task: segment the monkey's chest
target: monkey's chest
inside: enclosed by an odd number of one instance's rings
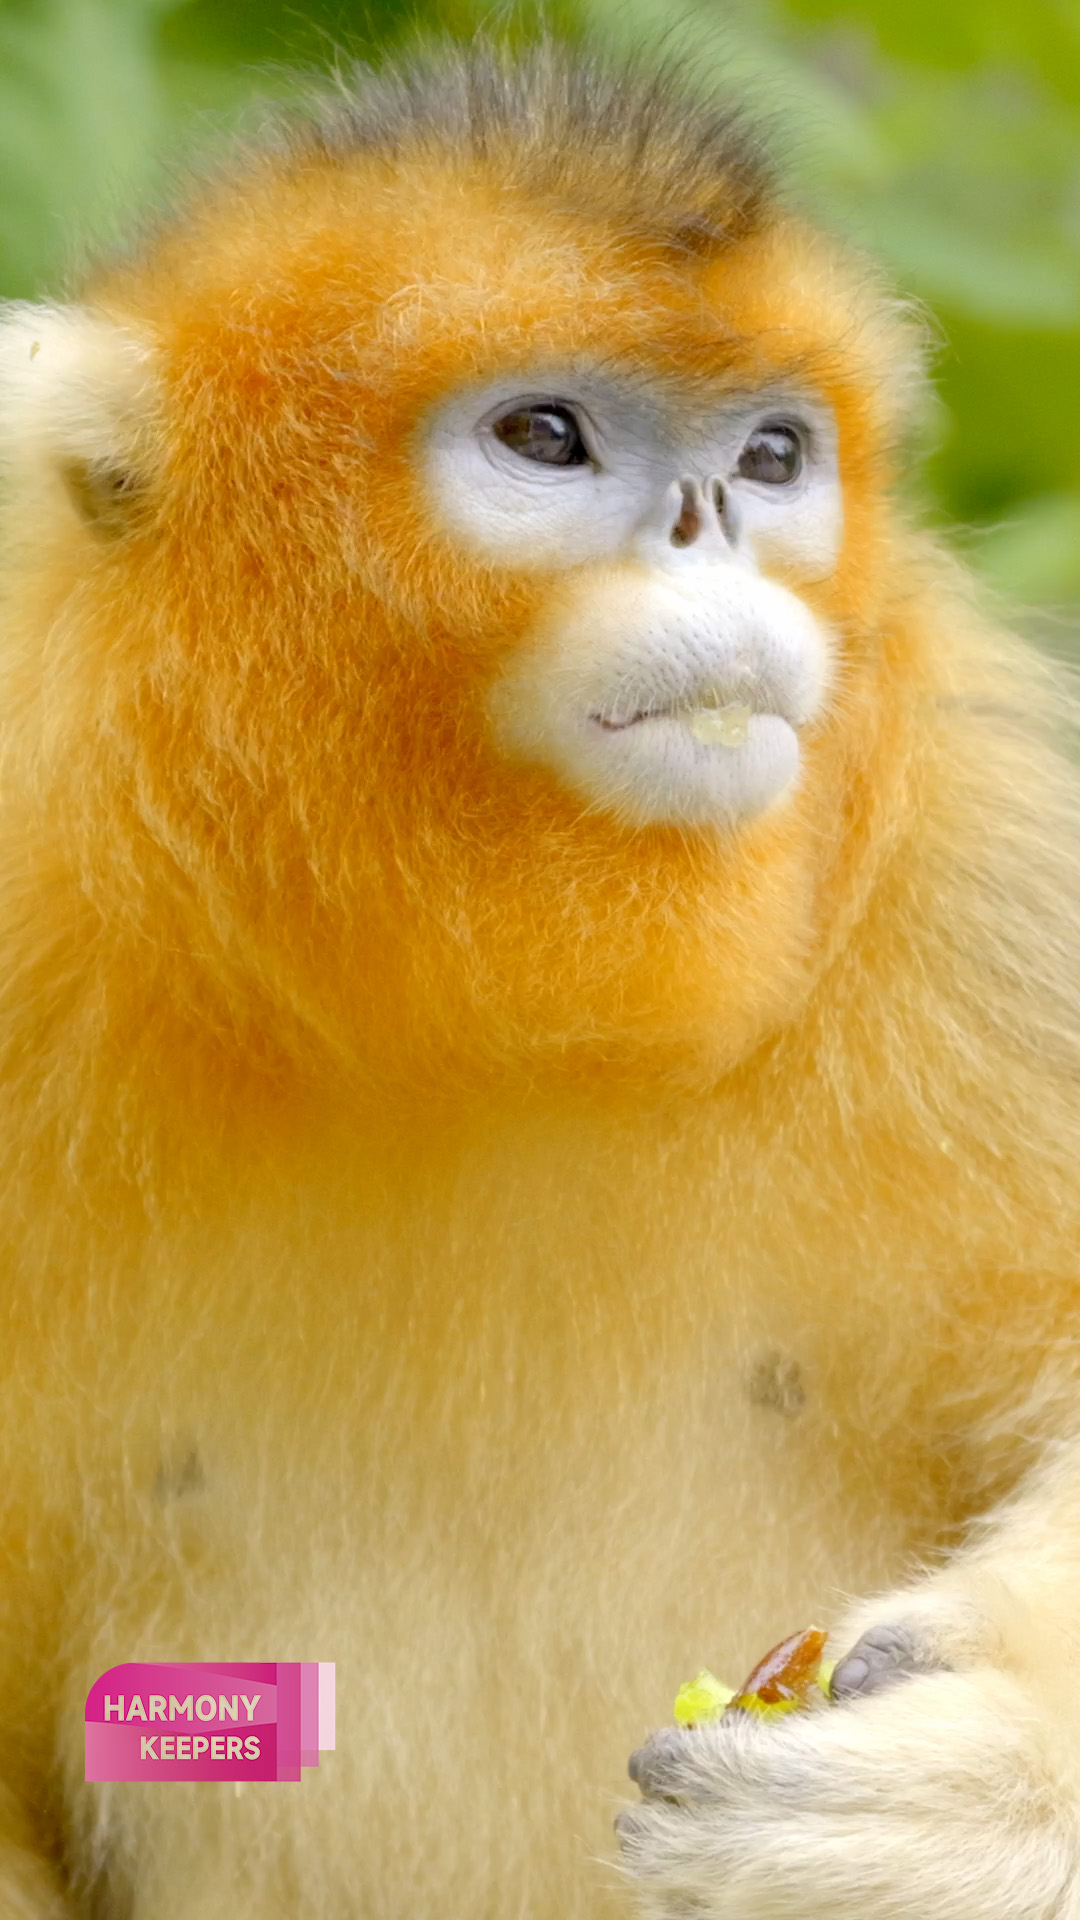
[[[889,1583],[940,1524],[941,1507],[896,1380],[874,1395],[837,1363],[837,1337],[810,1309],[726,1282],[624,1255],[621,1265],[554,1266],[545,1292],[522,1251],[499,1270],[461,1250],[438,1273],[429,1258],[380,1291],[337,1288],[331,1313],[310,1288],[298,1300],[269,1285],[257,1352],[234,1285],[202,1335],[147,1314],[121,1368],[101,1366],[95,1383],[105,1436],[95,1472],[133,1490],[95,1540],[94,1612],[85,1624],[92,1668],[150,1658],[328,1659],[337,1665],[337,1747],[277,1814],[274,1845],[299,1846],[308,1827],[331,1836],[333,1871],[357,1911],[598,1913],[591,1861],[604,1857],[628,1754],[669,1713],[676,1687],[705,1664],[733,1682],[783,1633],[835,1617],[841,1595]]]
[[[865,1423],[865,1399],[840,1400],[814,1346],[748,1327],[658,1340],[653,1353],[582,1331],[576,1354],[493,1334],[469,1346],[447,1338],[422,1352],[407,1345],[356,1356],[348,1393],[332,1368],[308,1412],[292,1381],[280,1400],[238,1409],[204,1374],[185,1405],[174,1399],[153,1477],[152,1528],[217,1571],[223,1588],[266,1594],[269,1622],[290,1620],[306,1587],[323,1648],[302,1657],[334,1658],[338,1643],[407,1695],[417,1663],[449,1677],[494,1666],[549,1689],[568,1663],[581,1662],[611,1694],[667,1689],[694,1662],[747,1667],[766,1641],[835,1610],[835,1596],[895,1579],[906,1552],[927,1548],[946,1519],[944,1497],[912,1432]]]

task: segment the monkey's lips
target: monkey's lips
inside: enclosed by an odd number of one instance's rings
[[[593,743],[586,756],[594,764],[588,781],[594,792],[607,785],[617,811],[640,822],[735,823],[760,816],[791,788],[799,771],[801,756],[797,725],[778,711],[758,711],[739,698],[706,695],[702,698],[630,711],[591,712],[586,733]]]
[[[710,698],[693,705],[681,705],[660,709],[641,709],[624,719],[616,719],[601,715],[591,716],[604,731],[617,733],[659,719],[679,721],[703,746],[722,746],[729,750],[740,748],[746,744],[754,711],[745,701]]]

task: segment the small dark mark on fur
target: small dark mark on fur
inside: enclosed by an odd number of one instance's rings
[[[748,1373],[747,1388],[751,1403],[789,1419],[797,1417],[805,1408],[807,1395],[799,1366],[793,1359],[780,1353],[770,1353],[761,1356],[753,1363]]]
[[[172,1466],[163,1462],[159,1465],[154,1483],[154,1497],[162,1504],[201,1491],[205,1484],[205,1473],[197,1451],[193,1447]]]

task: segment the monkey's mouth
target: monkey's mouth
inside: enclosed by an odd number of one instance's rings
[[[624,718],[615,718],[602,714],[594,714],[589,718],[605,732],[620,733],[649,721],[666,720],[679,722],[702,744],[735,748],[743,746],[747,741],[754,709],[744,701],[706,695],[692,703],[680,703],[662,708],[643,708]]]
[[[567,756],[570,766],[618,813],[644,824],[665,821],[729,826],[761,814],[794,785],[801,759],[800,726],[783,715],[770,689],[755,688],[766,699],[733,698],[730,683],[725,690],[690,689],[681,697],[663,704],[636,706],[632,696],[591,710],[584,725],[578,716]]]

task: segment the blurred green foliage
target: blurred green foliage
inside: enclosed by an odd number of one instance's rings
[[[928,472],[935,512],[962,527],[970,556],[1007,596],[1033,607],[1080,605],[1080,0],[809,0],[563,0],[554,8],[618,49],[682,57],[692,73],[746,98],[771,128],[795,196],[885,260],[901,289],[923,301],[936,318],[941,412]],[[59,287],[83,248],[104,239],[130,208],[164,190],[169,161],[208,143],[259,97],[287,92],[290,68],[327,66],[339,53],[366,55],[425,28],[436,9],[423,0],[92,0],[0,0],[0,294],[22,296]],[[481,17],[473,0],[440,0],[438,19],[459,27]]]

